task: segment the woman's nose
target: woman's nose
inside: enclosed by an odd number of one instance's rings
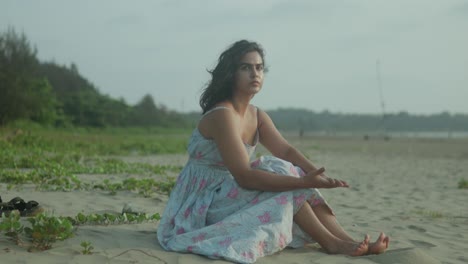
[[[255,68],[254,67],[251,71],[252,78],[253,77],[261,76],[260,75],[260,70],[259,70]]]

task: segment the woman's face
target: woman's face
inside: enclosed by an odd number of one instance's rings
[[[259,92],[263,84],[264,71],[264,67],[262,58],[257,51],[253,51],[245,54],[241,59],[237,70],[235,76],[235,83],[234,92],[245,92],[253,95]]]

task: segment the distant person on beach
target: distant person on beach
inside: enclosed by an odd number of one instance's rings
[[[267,113],[250,104],[251,99],[261,90],[265,71],[264,51],[258,43],[241,40],[233,44],[221,54],[215,68],[211,72],[212,78],[199,99],[203,115],[193,132],[188,146],[189,160],[180,174],[165,209],[157,231],[158,240],[163,248],[170,251],[189,252],[213,258],[220,258],[239,263],[253,263],[260,257],[273,254],[287,247],[298,248],[317,241],[327,253],[355,256],[383,253],[388,248],[389,238],[382,232],[375,242],[371,242],[367,234],[362,241],[354,240],[338,223],[332,210],[316,188],[330,188],[349,187],[345,181],[326,177],[324,168],[317,168],[296,149],[287,142],[275,127]],[[274,155],[256,158],[255,149],[259,142]]]

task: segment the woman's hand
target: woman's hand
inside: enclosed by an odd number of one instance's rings
[[[305,185],[309,188],[330,188],[345,187],[349,187],[349,185],[344,181],[327,177],[324,174],[325,169],[322,166],[322,168],[308,172],[303,178]]]

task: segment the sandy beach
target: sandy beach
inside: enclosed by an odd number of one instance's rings
[[[328,175],[348,181],[351,187],[347,189],[321,190],[334,210],[340,222],[350,234],[361,239],[367,232],[374,240],[382,230],[391,238],[390,249],[384,254],[375,256],[349,257],[341,255],[329,255],[323,252],[316,243],[302,249],[288,249],[271,256],[261,258],[257,263],[407,263],[468,263],[468,189],[459,189],[457,184],[462,179],[468,180],[468,139],[424,139],[404,138],[387,140],[375,139],[318,137],[307,137],[301,138],[290,138],[290,142],[300,149],[318,165],[326,167]],[[163,251],[156,239],[157,222],[145,222],[138,224],[98,225],[78,225],[74,237],[54,243],[52,249],[40,252],[28,252],[26,248],[15,245],[4,236],[0,237],[0,263],[191,263],[229,263],[221,260],[211,260],[201,256]],[[147,198],[130,191],[118,191],[116,195],[110,195],[108,191],[94,190],[62,192],[58,191],[38,191],[33,184],[26,184],[17,189],[7,190],[7,184],[1,183],[0,187],[2,199],[6,200],[19,196],[26,200],[37,200],[49,215],[73,216],[81,212],[86,214],[108,212],[120,213],[125,204],[130,203],[135,210],[151,214],[163,212],[168,196],[163,194],[154,194]],[[114,157],[125,161],[164,165],[182,166],[188,157],[182,154]],[[120,181],[132,175],[125,174],[99,175],[84,175],[76,175],[84,181],[98,183],[105,179]],[[81,241],[90,241],[94,247],[93,254],[83,256],[80,245]],[[258,148],[259,153],[268,154],[265,150]],[[171,176],[177,176],[176,172],[171,172]]]

